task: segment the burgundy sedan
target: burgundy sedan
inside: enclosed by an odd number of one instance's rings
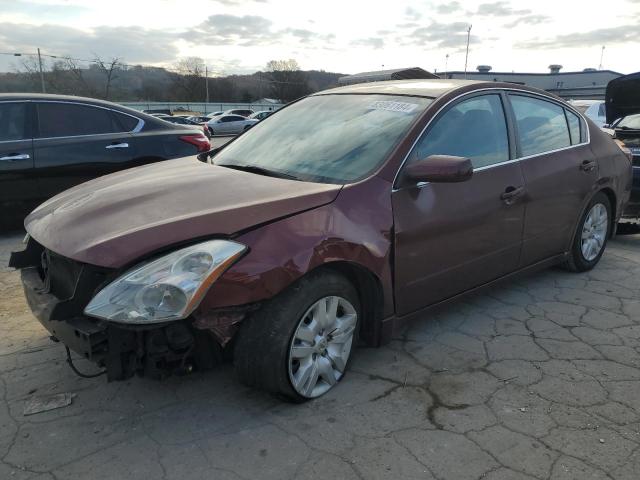
[[[360,84],[317,93],[283,108],[211,155],[209,163],[187,159],[136,168],[99,178],[67,191],[42,204],[24,222],[29,235],[25,251],[13,253],[10,265],[20,269],[29,306],[51,335],[82,356],[97,363],[109,380],[122,380],[136,374],[156,377],[210,367],[231,356],[241,382],[301,401],[325,394],[342,379],[357,340],[375,346],[387,342],[404,320],[423,315],[430,308],[519,274],[557,264],[578,273],[596,266],[630,193],[631,161],[613,141],[565,101],[539,90],[513,84],[439,80],[414,80]]]

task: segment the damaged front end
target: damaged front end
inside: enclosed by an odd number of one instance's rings
[[[232,261],[218,261],[212,257],[210,270],[217,269],[213,274],[206,269],[207,264],[194,264],[188,252],[177,257],[187,266],[177,273],[174,265],[170,265],[160,272],[153,270],[151,280],[141,277],[141,270],[153,267],[159,260],[149,261],[126,272],[99,267],[75,261],[52,252],[30,237],[26,249],[12,254],[9,266],[20,270],[26,298],[29,306],[42,325],[50,332],[52,340],[62,342],[66,347],[103,368],[109,381],[128,379],[135,374],[155,378],[211,368],[223,360],[231,338],[246,315],[258,306],[253,305],[201,312],[196,307],[210,285],[238,255],[233,255]],[[179,295],[170,298],[168,287],[175,288],[174,283],[187,293],[184,298]],[[194,281],[190,270],[195,270],[206,280],[199,283]],[[154,302],[155,308],[149,308],[149,302]]]

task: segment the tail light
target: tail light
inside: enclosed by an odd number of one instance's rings
[[[195,134],[180,136],[180,140],[193,145],[196,146],[198,153],[208,152],[211,148],[210,140],[202,133]]]

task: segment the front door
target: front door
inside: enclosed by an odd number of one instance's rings
[[[33,171],[33,153],[31,133],[31,102],[3,101],[0,105],[0,228],[3,229],[15,224],[17,220],[21,221],[30,210],[38,204],[39,194]]]
[[[474,168],[473,178],[463,183],[430,183],[404,186],[394,191],[392,197],[394,217],[395,251],[395,286],[396,308],[398,314],[403,315],[440,301],[509,273],[517,268],[520,254],[524,213],[523,195],[524,181],[519,162],[514,160],[515,148],[509,137],[504,107],[506,100],[501,93],[466,96],[440,114],[419,140],[409,156],[407,162],[437,154],[461,156],[471,158]]]
[[[126,168],[127,162],[135,157],[134,146],[131,135],[117,122],[115,114],[108,109],[90,105],[65,102],[42,102],[37,103],[39,133],[34,140],[35,168],[41,193],[48,198],[64,190],[93,178]]]

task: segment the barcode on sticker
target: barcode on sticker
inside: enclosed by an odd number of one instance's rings
[[[391,111],[403,113],[411,113],[419,104],[412,103],[392,101],[377,101],[372,103],[369,107],[369,109]]]

